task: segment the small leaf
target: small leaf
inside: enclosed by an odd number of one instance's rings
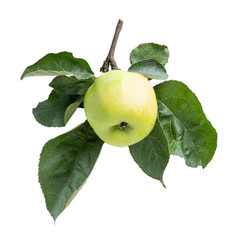
[[[50,82],[49,86],[53,88],[54,88],[55,91],[60,94],[79,95],[85,95],[86,92],[89,87],[94,83],[94,79],[92,78],[91,78],[84,80],[80,80],[73,76],[70,77],[66,76],[57,76]]]
[[[77,192],[82,186],[90,174],[95,164],[101,150],[103,143],[94,132],[87,121],[85,122],[71,131],[57,137],[49,141],[45,144],[41,153],[39,167],[39,180],[46,202],[47,208],[54,220],[56,219],[70,202]]]
[[[84,97],[83,96],[79,97],[76,101],[76,102],[73,103],[68,106],[64,114],[64,123],[66,126],[66,124],[70,119],[76,110],[80,105],[83,101]]]
[[[92,78],[84,80],[79,80],[73,76],[70,77],[66,76],[56,76],[52,81],[52,82],[48,85],[55,89],[50,94],[48,99],[44,101],[39,103],[37,107],[33,109],[33,113],[37,121],[41,124],[45,126],[52,127],[64,127],[76,110],[83,102],[85,93],[95,80]]]
[[[36,108],[33,109],[33,114],[36,120],[41,124],[48,127],[61,127],[65,126],[67,122],[72,115],[76,108],[71,107],[69,108],[73,103],[77,102],[78,107],[83,100],[83,96],[76,95],[58,94],[54,89],[50,94],[48,99],[44,101],[39,103]]]
[[[144,60],[133,64],[128,70],[130,72],[135,72],[139,73],[148,78],[153,79],[161,79],[163,80],[168,78],[168,76],[164,67],[158,62],[152,59],[147,59],[149,60]]]
[[[168,143],[161,127],[159,119],[157,119],[155,126],[151,133],[145,138],[140,142],[133,145],[129,146],[130,153],[135,161],[144,172],[148,175],[153,178],[161,181],[164,187],[165,187],[163,180],[163,174],[169,160],[169,154]]]
[[[158,104],[159,118],[169,144],[170,153],[185,158],[187,166],[194,167],[200,166],[206,167],[213,157],[217,144],[217,134],[215,130],[204,114],[201,104],[195,95],[186,85],[181,82],[171,80],[173,81],[167,81],[157,85],[154,88]]]
[[[94,75],[89,65],[84,59],[78,58],[73,57],[72,53],[68,52],[62,52],[58,53],[52,53],[48,54],[32,65],[27,67],[23,73],[21,77],[21,79],[32,76],[52,76],[65,75],[72,74],[78,79],[87,79],[93,76]]]
[[[144,60],[151,59],[155,60],[164,66],[168,61],[169,53],[167,46],[154,43],[143,43],[145,44],[140,44],[139,46],[132,50],[131,54],[130,55],[130,60],[131,64],[133,64]]]

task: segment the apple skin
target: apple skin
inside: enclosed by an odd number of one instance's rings
[[[103,74],[102,74],[88,90],[84,99],[84,107],[86,116],[89,123],[97,135],[105,142],[111,145],[122,147],[134,144],[145,138],[152,130],[155,124],[157,116],[157,105],[155,93],[151,84],[143,75],[133,72],[127,72],[120,70],[114,70]]]

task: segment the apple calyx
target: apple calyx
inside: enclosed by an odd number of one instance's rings
[[[124,122],[122,122],[118,125],[120,129],[126,129],[128,127],[128,123]]]

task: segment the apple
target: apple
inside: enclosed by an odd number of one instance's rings
[[[84,99],[84,107],[86,116],[89,123],[97,135],[105,142],[111,145],[122,147],[134,144],[145,138],[153,129],[157,116],[157,105],[155,93],[152,86],[147,78],[138,73],[119,70],[113,70],[109,72],[103,73],[88,90]]]

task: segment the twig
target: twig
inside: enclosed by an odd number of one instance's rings
[[[120,32],[122,28],[123,22],[122,20],[119,20],[117,24],[115,32],[110,49],[106,59],[103,64],[103,65],[100,69],[101,72],[108,72],[109,70],[109,65],[110,65],[112,70],[116,69],[118,68],[116,62],[114,58],[114,54],[116,46]]]

